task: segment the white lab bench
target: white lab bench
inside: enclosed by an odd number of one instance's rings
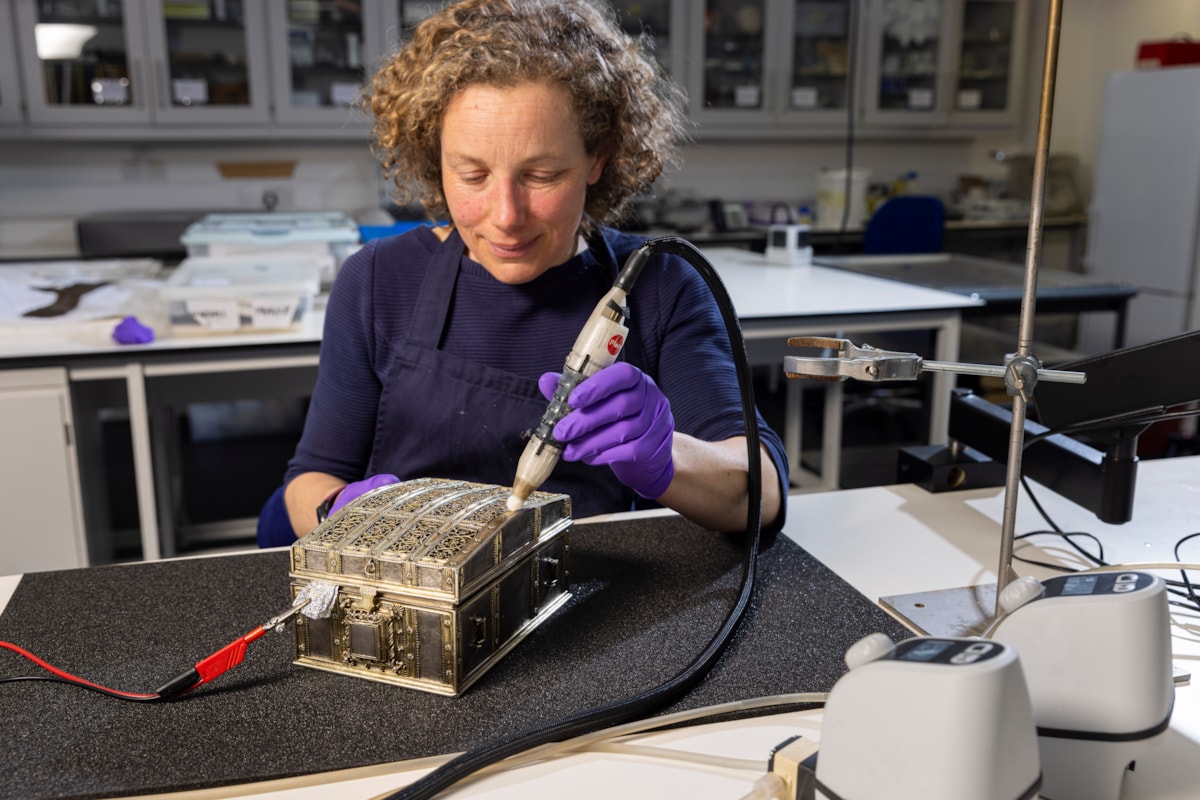
[[[296,330],[255,335],[235,334],[163,339],[144,345],[117,345],[94,325],[53,335],[0,341],[0,419],[6,405],[21,410],[31,388],[57,399],[62,413],[43,423],[37,443],[26,448],[50,451],[52,463],[33,472],[27,463],[10,462],[11,481],[0,482],[0,501],[8,508],[30,506],[30,498],[67,512],[50,529],[63,532],[52,547],[22,539],[21,547],[2,542],[19,572],[88,565],[84,520],[97,516],[96,507],[104,502],[91,485],[112,467],[100,447],[95,415],[109,403],[128,409],[142,559],[151,560],[175,554],[177,541],[170,500],[173,480],[171,454],[162,432],[170,422],[157,413],[168,405],[243,397],[307,396],[315,379],[324,315],[322,297]],[[730,248],[714,248],[704,251],[717,270],[738,312],[751,363],[782,367],[788,337],[802,335],[859,337],[885,331],[929,330],[936,336],[935,352],[922,355],[947,362],[957,359],[960,309],[977,305],[979,301],[956,294],[823,267],[784,267],[768,265],[761,254]],[[827,382],[819,488],[836,488],[841,447],[841,384]],[[930,443],[945,442],[953,375],[942,373],[933,376]],[[800,381],[788,381],[785,441],[794,474],[800,463]],[[8,540],[39,520],[39,511],[19,525],[6,526]]]
[[[117,345],[93,322],[74,329],[56,328],[60,335],[0,340],[0,418],[7,419],[3,430],[7,447],[18,427],[31,459],[7,462],[0,500],[29,518],[4,527],[4,547],[23,570],[67,568],[89,564],[84,507],[94,510],[93,518],[104,517],[106,499],[100,488],[108,470],[117,468],[102,447],[99,416],[114,411],[127,414],[142,558],[152,560],[175,553],[175,531],[170,505],[172,474],[165,410],[181,404],[252,397],[306,397],[315,379],[324,311],[308,313],[295,330],[268,333],[159,339],[147,344]],[[32,392],[56,401],[61,413],[46,421],[29,417],[22,408]],[[47,508],[69,515],[72,526],[45,525],[48,538],[34,539],[23,534],[45,516]]]
[[[731,248],[708,248],[703,251],[719,274],[737,312],[752,365],[777,365],[781,375],[784,356],[798,353],[787,346],[788,337],[821,336],[852,339],[857,344],[865,343],[863,337],[898,331],[931,331],[934,336],[934,352],[918,354],[934,360],[952,362],[958,359],[962,310],[983,305],[981,300],[950,292],[819,266],[785,266],[768,264],[762,254]],[[841,382],[821,382],[825,390],[820,471],[816,478],[801,475],[801,396],[804,381],[788,380],[786,387],[786,406],[783,436],[794,480],[807,488],[837,489],[841,458],[843,390]],[[954,374],[939,371],[931,376],[933,389],[930,404],[930,444],[945,444]]]
[[[933,494],[911,484],[790,496],[785,533],[869,598],[994,582],[1003,507],[1003,489]],[[687,796],[703,800],[734,800],[748,792],[756,774],[646,755],[586,751],[473,781],[453,793],[452,797],[495,799],[566,796],[582,800],[637,799]],[[1112,564],[1171,560],[1174,541],[1200,528],[1200,456],[1142,462],[1133,521],[1123,526],[1107,526],[1073,503],[1033,484],[1047,511],[1064,529],[1090,531],[1099,536]],[[822,713],[808,710],[687,727],[637,737],[633,743],[670,751],[754,760],[764,765],[772,747],[797,734],[820,741]],[[1157,746],[1138,760],[1136,770],[1127,774],[1122,800],[1195,800],[1195,764],[1200,754],[1200,691],[1194,682],[1177,686],[1170,728]],[[261,800],[303,800],[375,797],[409,783],[431,769],[429,762],[405,762],[233,787],[221,786],[186,793],[191,799],[252,796]],[[1200,612],[1171,609],[1174,662],[1194,675],[1200,666]],[[1047,561],[1077,565],[1072,555],[1049,539],[1018,545],[1016,553]],[[1018,502],[1017,533],[1045,527],[1025,495]],[[20,576],[0,577],[0,615],[20,580]],[[1049,571],[1015,562],[1016,572],[1047,578]],[[665,510],[594,518],[599,522],[625,516],[669,515]],[[895,787],[898,799],[922,796],[910,787]]]

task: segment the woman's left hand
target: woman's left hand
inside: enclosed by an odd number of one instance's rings
[[[674,476],[672,452],[674,422],[668,400],[650,377],[635,367],[623,361],[604,368],[575,387],[567,401],[573,410],[558,422],[553,432],[554,438],[565,444],[563,459],[595,465],[608,464],[619,480],[645,498],[657,499],[668,489]],[[560,373],[544,373],[539,380],[539,388],[548,401],[553,395]]]

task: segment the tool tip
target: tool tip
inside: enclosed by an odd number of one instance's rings
[[[506,502],[507,509],[510,511],[515,511],[520,509],[524,505],[524,500],[514,493],[509,496]]]

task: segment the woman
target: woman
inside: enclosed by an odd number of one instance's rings
[[[605,13],[584,0],[463,0],[436,13],[417,27],[410,42],[376,75],[368,101],[378,153],[402,200],[419,199],[431,216],[452,222],[369,243],[344,264],[329,297],[319,373],[304,432],[287,472],[285,498],[290,534],[302,535],[318,524],[318,505],[331,513],[371,488],[401,479],[433,475],[510,486],[529,433],[537,425],[573,340],[627,258],[644,241],[603,226],[617,220],[630,197],[649,186],[678,151],[686,126],[681,93],[663,78],[654,60]],[[717,531],[745,528],[748,481],[747,454],[732,356],[714,300],[692,267],[676,257],[652,257],[629,295],[630,332],[620,360],[579,385],[569,399],[574,410],[557,425],[554,436],[566,444],[562,460],[541,489],[571,494],[575,517],[622,511],[651,499]],[[763,425],[763,521],[769,528],[782,526],[788,469],[779,436]],[[266,514],[260,524],[260,544],[283,544],[288,537],[263,537]]]

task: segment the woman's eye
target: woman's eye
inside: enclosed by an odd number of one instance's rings
[[[532,183],[541,184],[550,183],[554,181],[557,175],[553,173],[532,173],[527,177]]]

